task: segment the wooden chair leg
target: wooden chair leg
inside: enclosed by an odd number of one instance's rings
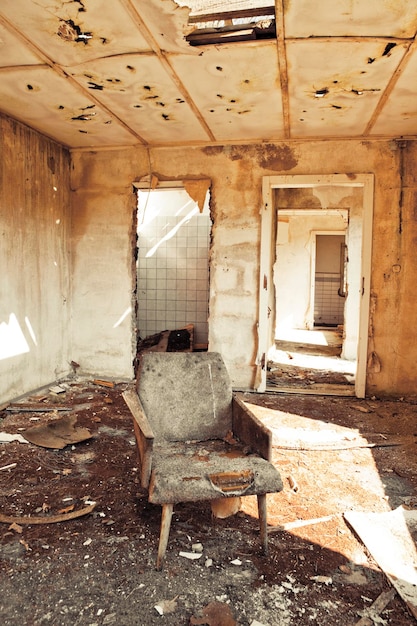
[[[268,553],[268,546],[267,523],[267,513],[266,498],[266,494],[257,496],[258,504],[258,513],[260,528],[260,533],[262,550],[265,555],[269,554]]]
[[[162,565],[166,550],[168,542],[169,535],[172,516],[173,510],[173,504],[170,503],[162,505],[161,526],[156,568],[161,571]]]

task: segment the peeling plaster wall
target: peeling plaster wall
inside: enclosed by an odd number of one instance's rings
[[[68,269],[69,195],[69,177],[70,159],[67,151],[48,139],[0,114],[0,381],[0,404],[54,381],[67,373],[69,369],[68,335],[70,290]]]
[[[137,161],[140,155],[130,152],[114,153],[110,151],[75,155],[73,161],[72,196],[71,269],[73,292],[72,358],[80,365],[79,373],[97,375],[119,379],[130,379],[133,375],[132,365],[134,356],[133,351],[132,291],[134,271],[132,245],[135,235],[133,222],[136,209],[136,197],[132,189],[133,173],[129,157]]]
[[[115,330],[114,323],[131,305],[132,273],[131,247],[133,202],[130,184],[152,171],[161,179],[210,178],[213,227],[209,329],[209,350],[219,350],[226,360],[235,388],[251,388],[254,384],[256,368],[260,226],[259,211],[262,200],[262,176],[282,174],[375,173],[374,236],[372,262],[373,317],[370,321],[370,351],[375,351],[381,364],[381,371],[369,371],[367,379],[367,392],[371,394],[415,394],[414,371],[417,358],[417,332],[414,289],[417,275],[413,256],[417,241],[417,147],[411,141],[402,149],[394,142],[328,141],[216,147],[151,149],[137,148],[96,153],[73,151],[73,256],[74,322],[73,357],[88,369],[103,374],[132,376],[132,316],[128,315]]]

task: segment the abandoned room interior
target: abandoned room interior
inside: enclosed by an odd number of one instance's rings
[[[417,620],[417,465],[415,450],[417,331],[415,287],[417,283],[417,3],[406,0],[148,0],[2,0],[0,7],[0,507],[0,613],[2,624],[189,624],[263,626],[313,623],[403,626]],[[136,390],[144,357],[155,352],[164,361],[174,353],[189,364],[217,353],[226,367],[234,400],[270,438],[268,457],[283,482],[266,497],[267,531],[262,532],[262,495],[226,498],[228,511],[196,501],[175,503],[163,567],[155,568],[162,509],[148,501],[143,474],[143,443],[126,398]],[[173,384],[169,376],[153,399],[163,407]],[[44,442],[36,428],[56,437],[65,426],[64,444]],[[203,402],[205,382],[193,402]],[[230,432],[223,443],[231,447],[235,442]],[[211,456],[203,446],[199,460]]]

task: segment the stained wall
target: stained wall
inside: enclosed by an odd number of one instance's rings
[[[0,114],[0,404],[54,381],[67,374],[69,368],[70,286],[68,237],[70,230],[70,211],[69,188],[70,154],[57,144],[20,124]]]
[[[142,147],[113,150],[68,152],[57,144],[7,117],[0,116],[0,355],[0,404],[72,373],[70,361],[79,363],[81,373],[127,379],[132,377],[135,352],[135,261],[133,253],[136,239],[136,197],[131,184],[153,171],[160,179],[209,178],[211,182],[211,213],[213,224],[210,264],[209,348],[223,353],[236,388],[253,388],[256,370],[261,189],[263,175],[300,174],[374,173],[375,185],[367,393],[371,395],[415,395],[415,365],[417,358],[417,333],[415,300],[417,229],[417,147],[415,142],[375,141],[302,142],[238,146],[146,149]]]
[[[134,317],[131,312],[133,283],[132,248],[134,205],[132,182],[152,172],[162,179],[211,178],[211,211],[213,223],[210,271],[209,349],[222,352],[231,373],[233,385],[238,388],[252,388],[255,380],[256,369],[260,228],[259,212],[262,200],[262,176],[282,174],[323,174],[346,173],[354,178],[355,173],[373,173],[375,177],[375,195],[371,285],[370,358],[366,392],[379,395],[415,394],[414,375],[417,353],[417,333],[414,290],[417,274],[414,256],[417,240],[416,216],[417,166],[417,149],[414,142],[325,141],[268,144],[146,149],[140,148],[98,152],[72,151],[73,224],[72,235],[73,336],[72,341],[73,355],[85,368],[105,375],[128,376],[132,373]]]

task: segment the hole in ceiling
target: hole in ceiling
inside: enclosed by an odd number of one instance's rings
[[[57,35],[61,38],[66,41],[70,41],[81,42],[87,44],[92,37],[92,32],[83,32],[80,27],[73,20],[69,19],[70,20],[61,20],[58,28]]]
[[[102,90],[105,88],[101,85],[98,85],[98,84],[91,81],[89,81],[88,84],[89,88],[95,90]]]
[[[367,62],[369,63],[367,64],[372,64],[375,60],[375,58],[373,58],[369,57]]]
[[[327,88],[323,88],[323,89],[316,90],[314,96],[318,98],[324,97],[325,95],[329,93],[329,91]]]
[[[338,105],[332,104],[332,106],[331,104],[332,108],[338,109],[342,109],[342,107]]]
[[[398,44],[391,42],[386,45],[386,46],[383,53],[382,52],[382,56],[386,56],[389,55],[390,51]]]
[[[221,71],[223,71],[223,68],[220,66],[216,66],[216,70]]]
[[[78,12],[86,12],[85,6],[81,0],[73,0],[74,2],[79,4],[81,6],[78,8]]]
[[[241,0],[237,3],[239,8],[234,10],[229,8],[232,3],[225,2],[215,3],[211,0],[175,0],[179,6],[186,6],[191,9],[188,23],[195,29],[185,37],[191,46],[247,41],[261,39],[272,39],[276,37],[275,4],[270,0]]]
[[[169,115],[167,114],[162,114],[163,119],[168,120],[169,120]]]
[[[31,84],[27,84],[27,88],[29,91],[33,90],[33,86]]]

